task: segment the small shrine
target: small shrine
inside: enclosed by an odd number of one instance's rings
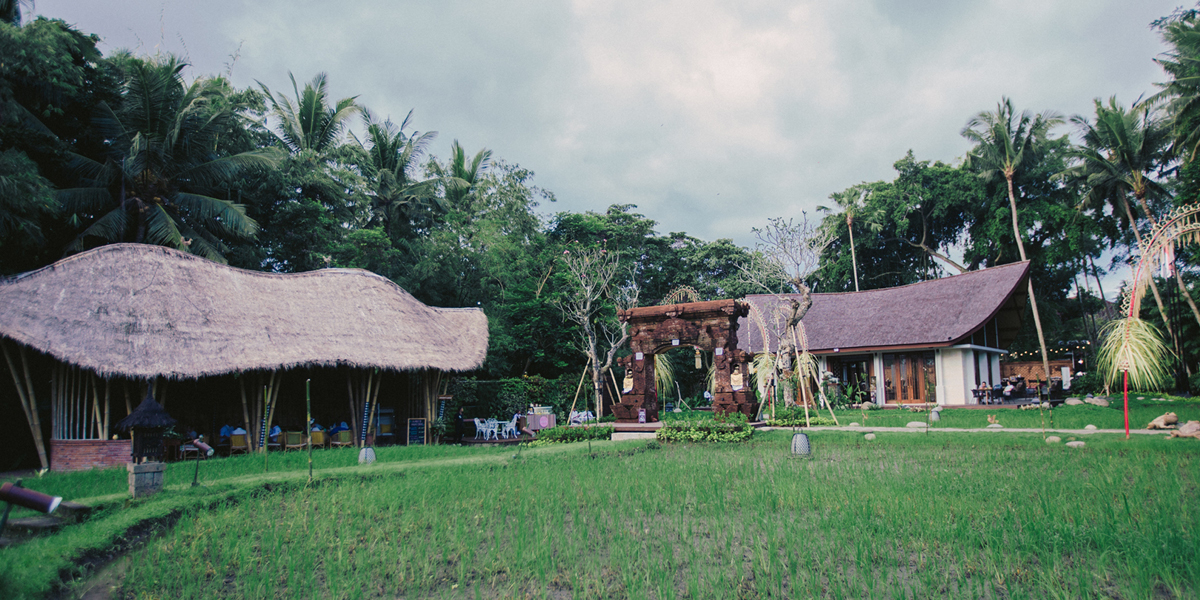
[[[127,466],[129,473],[129,487],[131,496],[135,498],[152,494],[162,489],[164,465],[162,461],[164,453],[163,436],[165,429],[177,423],[148,391],[147,396],[137,408],[117,424],[118,430],[130,432],[132,440],[132,452],[130,462]]]

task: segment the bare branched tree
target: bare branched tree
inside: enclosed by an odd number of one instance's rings
[[[611,369],[617,351],[628,339],[628,324],[617,320],[617,311],[637,307],[639,290],[632,268],[623,265],[618,252],[609,252],[603,246],[585,247],[574,243],[560,258],[570,286],[558,304],[566,317],[579,327],[578,347],[588,357],[598,416],[601,403],[605,373]],[[628,279],[620,277],[628,272]]]
[[[807,353],[807,344],[800,342],[806,338],[799,324],[811,306],[811,289],[807,282],[819,266],[820,256],[836,237],[832,230],[808,219],[807,213],[803,213],[799,220],[772,218],[766,227],[753,230],[758,241],[750,262],[741,267],[744,278],[750,283],[777,297],[786,308],[785,314],[780,314],[769,320],[775,322],[779,341],[779,359],[775,361],[776,369],[782,373],[776,380],[788,381],[793,379],[793,359],[802,376],[811,375],[813,361]],[[785,404],[794,404],[793,388],[789,385],[784,387]]]

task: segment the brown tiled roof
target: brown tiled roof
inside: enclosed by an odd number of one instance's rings
[[[965,342],[972,334],[996,316],[1000,334],[1000,347],[1008,346],[1019,330],[1027,296],[1026,285],[1029,262],[1020,262],[909,285],[869,291],[812,295],[812,306],[802,320],[812,352],[894,349],[948,346]],[[762,315],[772,351],[777,349],[777,336],[787,300],[796,295],[752,295],[745,299]],[[752,315],[739,320],[738,348],[756,353],[764,348],[763,337]]]

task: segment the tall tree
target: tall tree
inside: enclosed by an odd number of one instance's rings
[[[123,95],[117,108],[101,102],[94,123],[108,144],[99,156],[74,155],[73,168],[83,186],[59,191],[58,197],[73,220],[88,224],[67,248],[70,253],[100,244],[124,241],[171,246],[223,262],[228,242],[253,237],[258,225],[245,215],[244,206],[219,197],[223,186],[246,168],[275,166],[275,154],[264,149],[223,156],[217,154],[218,139],[237,123],[236,111],[226,102],[224,81],[202,78],[186,86],[181,74],[186,64],[172,56],[128,61]]]
[[[1004,97],[993,112],[983,111],[971,119],[961,133],[976,146],[966,155],[965,167],[974,171],[985,181],[992,182],[1004,181],[1010,206],[1013,231],[1022,262],[1028,260],[1021,234],[1014,183],[1019,171],[1041,151],[1051,129],[1062,122],[1062,118],[1051,112],[1045,112],[1035,116],[1026,111],[1015,113],[1010,98]],[[1050,374],[1047,350],[1033,285],[1031,278],[1028,284],[1028,292],[1042,356],[1044,371],[1048,380]]]
[[[837,207],[841,209],[841,213],[844,218],[849,238],[854,287],[854,291],[860,291],[859,284],[858,270],[853,228],[855,217],[861,214],[865,209],[865,198],[868,192],[865,185],[856,185],[842,191],[831,194],[830,198]],[[831,213],[833,209],[822,205],[815,208],[819,211]]]
[[[1156,60],[1170,78],[1167,82],[1158,85],[1163,89],[1148,100],[1149,104],[1165,106],[1169,115],[1172,141],[1171,152],[1173,156],[1181,157],[1187,162],[1194,160],[1200,151],[1200,23],[1197,9],[1179,11],[1152,24],[1171,48]]]
[[[405,133],[412,115],[411,111],[398,126],[389,120],[379,122],[369,111],[363,110],[367,140],[359,142],[370,160],[362,166],[370,182],[372,205],[375,215],[389,234],[396,237],[407,237],[410,233],[413,218],[422,209],[434,206],[444,211],[448,205],[437,194],[437,179],[418,180],[417,172],[421,158],[427,146],[437,136],[436,132]]]
[[[1072,122],[1080,129],[1084,144],[1076,153],[1080,163],[1067,172],[1083,182],[1087,189],[1085,203],[1093,207],[1109,204],[1125,218],[1121,222],[1133,232],[1140,250],[1145,248],[1136,217],[1127,199],[1132,195],[1151,227],[1157,226],[1156,211],[1152,204],[1169,202],[1170,194],[1166,186],[1155,179],[1153,175],[1166,167],[1170,128],[1146,103],[1128,112],[1113,96],[1105,106],[1098,98],[1095,102],[1095,122],[1081,116],[1072,117]],[[1173,339],[1178,335],[1165,316],[1164,304],[1156,284],[1151,278],[1151,289],[1169,334]],[[1200,324],[1200,312],[1180,276],[1176,271],[1177,286],[1189,305],[1196,320]]]

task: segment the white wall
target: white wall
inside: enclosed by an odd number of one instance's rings
[[[974,355],[971,349],[951,348],[944,348],[940,351],[941,357],[941,371],[938,375],[939,386],[939,404],[961,405],[976,403],[971,392],[974,387],[975,365]]]

